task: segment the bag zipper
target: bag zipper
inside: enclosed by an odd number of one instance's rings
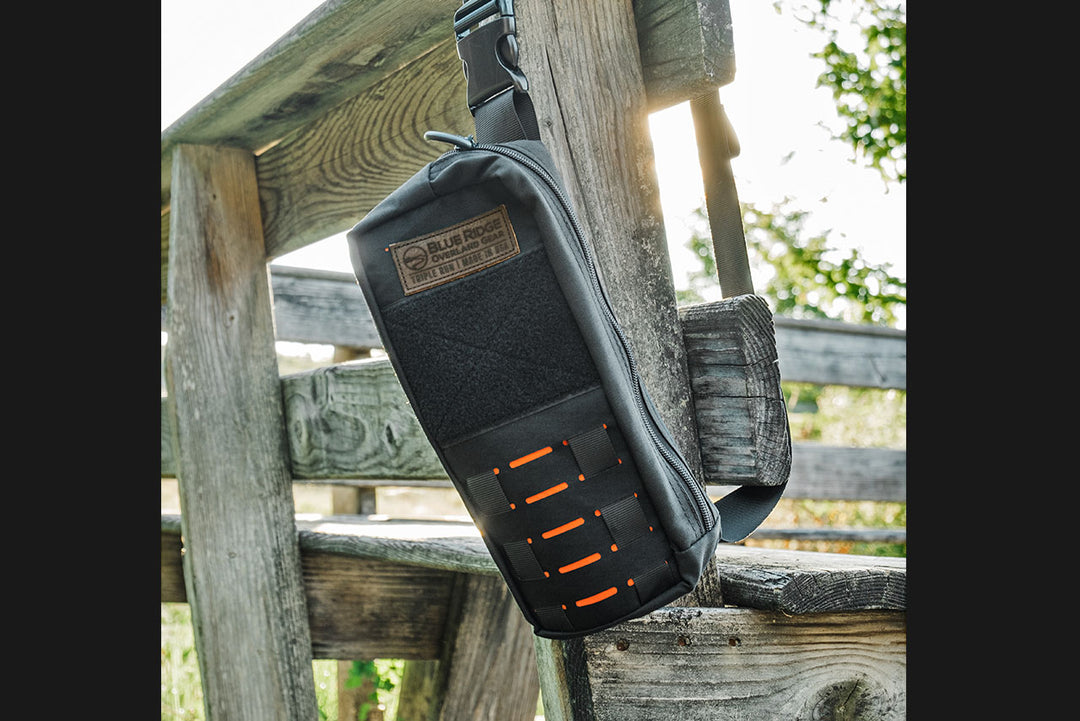
[[[449,151],[446,155],[460,151],[481,150],[492,152],[512,160],[526,167],[542,180],[563,208],[569,220],[582,252],[594,292],[600,301],[606,319],[622,345],[629,367],[632,382],[637,391],[635,398],[639,413],[654,445],[671,468],[676,471],[696,502],[705,532],[711,531],[715,524],[713,505],[680,456],[662,440],[659,434],[657,421],[645,403],[644,388],[629,341],[616,318],[609,300],[600,283],[596,263],[573,206],[565,195],[560,185],[543,166],[524,153],[499,144],[478,144],[471,138],[433,131],[425,132],[425,138],[454,145],[456,149]]]

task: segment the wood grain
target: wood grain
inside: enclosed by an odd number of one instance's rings
[[[244,148],[259,156],[259,179],[267,248],[271,258],[348,229],[380,199],[443,150],[420,139],[430,129],[467,135],[473,128],[465,102],[465,81],[452,39],[451,19],[458,2],[442,0],[412,6],[386,0],[332,0],[324,4],[161,134],[162,264],[167,262],[172,147],[183,142]],[[653,111],[694,96],[703,88],[728,82],[734,73],[727,0],[638,0],[634,8],[641,13],[634,36],[645,52],[629,71],[644,77],[647,107]],[[162,268],[162,297],[164,301],[168,273]],[[625,21],[633,24],[630,5],[624,6]]]
[[[720,484],[775,486],[788,481],[792,461],[792,452],[787,413],[781,390],[771,312],[763,299],[754,295],[741,295],[714,303],[680,309],[681,325],[688,361],[694,368],[691,384],[706,483]]]
[[[906,610],[906,559],[756,548],[722,544],[714,555],[721,582],[725,603],[754,609],[779,611],[790,614],[877,609],[892,610]]]
[[[514,721],[530,721],[534,719],[540,687],[536,667],[532,628],[525,620],[502,579],[475,575],[461,575],[450,612],[451,625],[445,639],[439,665],[439,687],[434,708],[429,708],[428,717],[440,721],[472,721],[479,719]]]
[[[310,637],[293,516],[293,502],[271,314],[268,275],[265,264],[252,156],[245,151],[178,145],[173,160],[175,200],[173,204],[169,270],[169,315],[170,343],[166,371],[183,517],[185,587],[190,604],[208,717],[292,720],[306,716],[315,703]],[[248,668],[245,674],[218,673],[227,668]]]
[[[711,721],[718,719],[854,719],[880,721],[906,718],[906,624],[903,612],[824,613],[790,616],[780,613],[731,608],[665,609],[584,638],[592,706],[571,718],[601,721],[654,721],[660,719]]]

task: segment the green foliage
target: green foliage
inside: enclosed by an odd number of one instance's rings
[[[854,249],[845,257],[827,246],[828,232],[812,236],[804,230],[809,212],[790,209],[790,198],[768,211],[762,211],[750,204],[742,204],[748,254],[755,278],[765,278],[764,284],[756,291],[768,300],[777,314],[805,318],[825,318],[889,326],[896,325],[898,310],[906,305],[906,282],[888,272],[889,264],[875,265],[868,262]],[[712,247],[704,208],[697,208],[698,230],[692,233],[687,245],[703,262],[701,268],[690,273],[690,289],[680,292],[679,303],[701,302],[706,287],[718,285]]]
[[[826,37],[825,47],[813,56],[822,60],[826,68],[818,78],[817,86],[830,88],[839,114],[845,125],[844,131],[833,137],[847,143],[888,181],[906,182],[906,12],[901,4],[887,5],[875,0],[784,0],[773,3],[778,10],[790,2],[797,18],[809,27],[820,30]],[[853,27],[862,46],[852,49],[843,45],[856,42],[848,37]],[[837,6],[846,6],[841,14]]]
[[[389,709],[392,701],[397,699],[390,694],[400,682],[404,667],[402,661],[354,660],[351,664],[345,682],[345,688],[358,688],[370,683],[372,691],[367,701],[359,706],[356,721],[367,721],[371,710],[381,702]]]
[[[752,263],[770,266],[772,271],[761,291],[763,296],[773,301],[775,312],[782,315],[838,319],[850,322],[893,326],[897,319],[896,310],[906,304],[906,282],[888,272],[889,264],[878,266],[867,262],[858,250],[852,249],[847,256],[838,256],[827,244],[828,231],[819,235],[810,235],[805,232],[805,224],[809,214],[805,211],[787,209],[789,199],[767,211],[761,211],[751,205],[742,205],[748,251]]]
[[[190,721],[204,718],[203,695],[194,641],[189,605],[176,603],[161,603],[161,721]]]

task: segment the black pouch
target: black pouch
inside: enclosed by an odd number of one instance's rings
[[[522,612],[539,637],[566,638],[592,633],[660,607],[691,591],[721,538],[721,509],[729,528],[723,540],[739,540],[755,528],[775,502],[775,489],[741,488],[714,505],[692,474],[652,404],[638,374],[631,349],[608,300],[589,245],[545,146],[538,140],[530,105],[521,113],[523,94],[515,88],[500,95],[506,115],[527,117],[521,139],[479,143],[467,138],[428,133],[457,146],[426,166],[374,208],[347,236],[353,267],[395,371],[421,425],[466,506]],[[479,132],[484,114],[476,114]]]

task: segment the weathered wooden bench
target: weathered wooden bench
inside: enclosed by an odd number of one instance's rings
[[[284,273],[268,275],[268,260],[347,229],[395,186],[442,150],[420,140],[427,128],[468,134],[463,77],[447,28],[457,0],[413,4],[335,0],[327,3],[162,135],[162,300],[168,333],[168,398],[162,401],[162,475],[178,475],[183,516],[162,514],[161,599],[191,603],[205,702],[213,718],[315,718],[311,658],[403,658],[415,661],[401,689],[404,714],[441,719],[531,719],[541,685],[547,719],[905,717],[905,561],[722,546],[714,570],[691,599],[586,639],[556,642],[532,638],[471,523],[389,520],[370,515],[296,516],[290,487],[297,481],[331,481],[356,487],[386,482],[446,483],[385,362],[349,363],[280,379],[272,342],[290,337]],[[522,64],[533,83],[543,133],[590,228],[623,321],[645,360],[643,372],[677,438],[696,457],[705,481],[733,477],[711,466],[720,418],[691,410],[724,383],[709,379],[711,316],[732,305],[675,311],[657,195],[647,163],[613,161],[625,154],[648,158],[645,113],[716,89],[734,76],[726,2],[638,0],[576,4],[518,2]],[[342,323],[362,323],[349,306],[360,299],[330,294],[314,318],[341,314]],[[356,348],[372,345],[357,331],[316,340]],[[797,345],[784,346],[785,323],[776,322],[782,364],[800,355]],[[789,493],[798,493],[801,470],[796,452]],[[903,337],[898,368],[887,382],[902,383]],[[579,143],[597,153],[572,153]]]

